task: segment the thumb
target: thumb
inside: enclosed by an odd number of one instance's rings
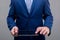
[[[15,27],[14,29],[15,33],[18,33],[18,27]]]

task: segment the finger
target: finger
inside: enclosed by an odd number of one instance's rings
[[[47,31],[45,31],[44,30],[43,35],[47,35]]]
[[[18,28],[15,28],[15,32],[14,36],[18,36]]]
[[[18,29],[15,29],[15,33],[18,33]]]
[[[43,34],[45,30],[43,27],[42,30],[41,29],[40,34]]]
[[[37,29],[35,33],[39,33],[39,30],[40,32],[42,28],[40,27],[38,28]]]
[[[49,33],[49,31],[47,31],[46,34],[47,36]]]

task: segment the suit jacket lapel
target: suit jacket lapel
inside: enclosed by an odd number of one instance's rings
[[[31,8],[30,14],[32,15],[35,8],[36,0],[33,0],[33,2]]]
[[[22,1],[22,4],[26,11],[29,16],[28,10],[26,4],[24,0],[20,0]]]

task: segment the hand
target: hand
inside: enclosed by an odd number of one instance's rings
[[[45,35],[48,35],[50,31],[48,27],[39,27],[37,28],[35,33],[37,34],[38,33]]]
[[[11,31],[11,34],[14,36],[18,36],[18,27],[14,26]]]

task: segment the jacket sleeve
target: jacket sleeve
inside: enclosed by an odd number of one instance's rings
[[[15,18],[16,20],[15,13],[14,4],[13,0],[11,0],[9,13],[8,12],[7,20],[8,28],[11,30],[15,25],[16,27]]]
[[[43,13],[44,17],[43,15],[44,21],[44,26],[47,26],[50,30],[49,36],[51,34],[51,30],[53,22],[53,17],[50,9],[50,5],[48,0],[45,0],[44,11],[44,15]]]

